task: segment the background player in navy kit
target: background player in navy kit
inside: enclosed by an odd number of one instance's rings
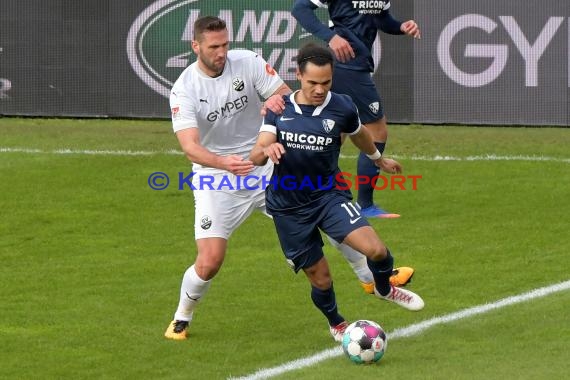
[[[323,244],[319,229],[339,242],[344,242],[367,257],[368,266],[374,277],[375,285],[374,293],[378,297],[395,303],[410,310],[421,310],[424,305],[423,301],[416,293],[389,285],[389,280],[393,267],[393,258],[374,230],[351,201],[351,192],[337,188],[338,160],[342,143],[341,138],[343,133],[349,134],[352,141],[373,163],[391,173],[401,172],[400,163],[383,157],[375,146],[367,130],[362,128],[356,107],[349,96],[329,92],[332,83],[333,57],[329,49],[313,44],[309,44],[299,50],[297,76],[302,89],[286,96],[284,112],[279,116],[268,110],[256,143],[250,154],[250,160],[256,165],[265,165],[269,159],[274,162],[274,182],[266,187],[266,209],[273,217],[282,249],[288,261],[295,271],[303,270],[312,286],[311,297],[315,305],[327,318],[331,334],[335,340],[340,341],[348,323],[338,312],[330,271],[322,249]],[[295,187],[290,181],[287,188],[279,185],[284,177],[297,179]],[[327,183],[327,178],[334,182],[331,186],[298,186],[306,182],[314,184]]]
[[[402,22],[395,20],[389,12],[390,1],[363,2],[348,0],[296,0],[291,13],[306,30],[328,43],[337,60],[334,73],[332,91],[349,95],[357,106],[362,122],[369,130],[379,151],[383,153],[387,139],[387,122],[379,95],[370,74],[374,69],[374,62],[372,56],[372,46],[379,30],[394,35],[404,34],[420,39],[420,30],[413,20]],[[373,203],[373,183],[359,186],[358,204],[364,217],[394,218],[400,215],[386,212]],[[371,179],[379,173],[378,167],[362,153],[358,157],[357,174],[367,176]],[[313,12],[319,7],[327,7],[330,19],[333,25],[331,28],[323,24]]]

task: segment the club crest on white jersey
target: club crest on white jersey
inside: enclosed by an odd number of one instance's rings
[[[243,90],[245,86],[244,82],[241,78],[237,77],[233,79],[232,84],[233,84],[233,88],[237,91],[241,91]]]

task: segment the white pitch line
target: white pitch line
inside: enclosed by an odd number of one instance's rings
[[[86,150],[63,148],[61,149],[47,150],[17,147],[0,147],[0,153],[16,153],[39,154],[82,155],[100,155],[123,156],[142,156],[165,155],[182,155],[183,153],[175,149],[163,151],[142,151],[120,150]],[[399,155],[391,155],[391,157],[398,159],[417,161],[524,161],[555,162],[570,163],[570,158],[563,158],[547,156],[531,156],[515,155],[513,156],[489,154],[485,155],[463,157],[435,155],[436,156]],[[355,159],[359,156],[353,155],[345,155],[341,154],[340,159]]]
[[[453,156],[444,156],[440,155],[432,156],[420,156],[414,155],[410,156],[393,154],[388,156],[397,159],[417,161],[542,161],[542,162],[546,161],[555,162],[570,163],[570,158],[562,158],[547,156],[528,156],[518,155],[510,156],[489,154],[485,155],[461,157]],[[355,159],[359,156],[353,155],[341,155],[340,158],[346,158]]]
[[[543,297],[558,292],[570,289],[570,279],[563,282],[533,290],[522,294],[509,297],[493,302],[461,310],[460,311],[426,320],[403,328],[397,329],[387,334],[389,340],[392,340],[417,335],[434,326],[449,323],[485,313],[508,306]],[[318,353],[311,356],[291,361],[276,367],[271,368],[261,369],[250,375],[242,377],[230,377],[231,380],[253,380],[270,378],[291,371],[311,366],[327,359],[343,355],[341,347],[335,347]]]
[[[15,148],[7,147],[0,147],[0,153],[16,153],[39,154],[56,154],[64,155],[68,154],[73,155],[100,155],[123,156],[139,156],[162,155],[182,155],[181,151],[174,150],[160,151],[142,151],[120,150],[78,150],[65,148],[52,150],[47,150],[13,147]]]

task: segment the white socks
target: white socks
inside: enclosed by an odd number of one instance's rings
[[[369,269],[367,263],[366,256],[355,250],[349,246],[343,243],[339,243],[327,235],[326,235],[330,243],[338,250],[339,250],[351,266],[353,270],[361,282],[370,283],[374,281],[372,274]]]
[[[191,321],[193,312],[198,302],[205,294],[209,288],[212,280],[206,281],[202,280],[197,274],[193,264],[186,271],[183,277],[180,294],[180,299],[178,307],[174,317],[175,320]]]

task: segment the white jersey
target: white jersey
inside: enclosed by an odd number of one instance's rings
[[[172,87],[170,99],[174,132],[189,128],[199,128],[201,145],[217,155],[240,155],[245,158],[254,146],[263,119],[260,113],[262,105],[260,96],[265,99],[272,95],[283,83],[272,67],[259,55],[249,50],[229,50],[223,73],[215,79],[206,75],[197,67],[199,63],[195,62],[185,69]],[[194,164],[194,170],[202,168],[202,165]]]

